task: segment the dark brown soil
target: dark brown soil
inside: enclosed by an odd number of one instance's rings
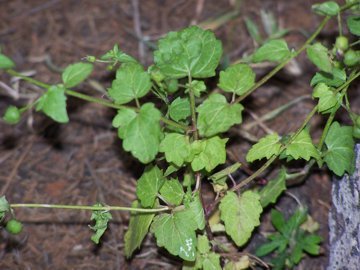
[[[70,124],[59,126],[36,112],[26,114],[17,126],[9,126],[0,121],[0,195],[5,195],[10,202],[90,205],[98,201],[111,205],[129,206],[134,197],[136,179],[140,176],[144,167],[121,149],[121,143],[110,123],[114,112],[103,107],[69,98]],[[105,0],[99,1],[71,0],[0,0],[0,44],[2,51],[16,61],[18,71],[30,72],[35,78],[48,83],[59,83],[59,73],[54,71],[87,55],[100,55],[118,43],[123,51],[140,58],[145,65],[150,65],[152,55],[151,48],[145,44],[143,54],[139,53],[139,41],[135,29],[134,18],[136,2],[139,9],[141,31],[144,39],[148,38],[151,43],[167,32],[188,26],[192,22],[203,22],[235,9],[235,0],[173,1],[168,0],[130,1]],[[162,250],[158,250],[150,236],[145,241],[142,248],[132,260],[125,260],[123,252],[123,236],[128,224],[128,213],[118,212],[113,214],[110,230],[104,237],[101,245],[96,246],[90,241],[91,231],[88,227],[90,220],[90,212],[56,210],[16,209],[16,217],[25,224],[25,231],[17,236],[10,236],[0,228],[0,269],[179,269],[182,263]],[[216,34],[224,43],[224,53],[232,62],[253,49],[253,44],[244,26],[244,17],[248,16],[259,22],[260,8],[274,12],[281,27],[294,29],[286,38],[291,48],[299,48],[306,39],[302,33],[311,33],[322,19],[309,11],[314,0],[299,1],[280,0],[274,1],[241,1],[240,15],[215,29]],[[245,124],[254,121],[250,113],[260,116],[272,109],[299,96],[310,94],[309,80],[315,69],[301,56],[297,63],[300,69],[299,76],[284,71],[244,101],[249,110],[245,116]],[[325,239],[322,249],[322,256],[304,260],[297,269],[324,269],[327,261],[327,217],[330,204],[330,177],[323,171],[317,170],[306,180],[306,184],[289,189],[304,205],[308,206],[311,215],[320,225],[319,232]],[[272,130],[285,134],[295,130],[315,103],[309,99],[305,99],[274,120],[266,123]],[[1,116],[9,104],[24,105],[43,91],[22,81],[11,84],[12,89],[18,90],[22,97],[15,99],[0,87],[0,112]],[[231,158],[244,161],[243,150],[248,148],[250,144],[241,138],[232,137]],[[107,88],[113,76],[100,66],[96,70],[92,79]],[[278,208],[288,213],[296,206],[293,199],[285,195]],[[336,24],[329,24],[321,38],[332,43],[336,34]],[[98,97],[102,95],[91,83],[86,83],[78,90]],[[318,117],[312,124],[312,132],[316,138],[322,123]],[[263,129],[255,127],[249,131],[258,138],[264,134]],[[10,77],[0,73],[0,81],[10,85]],[[268,222],[260,227],[259,233],[271,229]],[[264,74],[268,68],[257,68],[259,74]]]

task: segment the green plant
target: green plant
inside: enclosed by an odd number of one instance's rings
[[[222,45],[213,33],[194,26],[175,32],[171,32],[158,41],[158,46],[154,53],[154,64],[146,70],[137,60],[121,51],[117,45],[101,57],[87,56],[86,61],[70,65],[62,72],[61,83],[50,85],[25,76],[13,69],[15,65],[11,59],[0,53],[0,68],[11,75],[19,77],[46,90],[35,102],[20,109],[12,106],[7,109],[3,119],[10,124],[17,124],[21,115],[34,108],[59,123],[67,123],[69,119],[66,108],[67,97],[73,97],[100,104],[118,110],[112,124],[118,131],[123,147],[142,163],[147,165],[137,184],[136,190],[137,200],[133,202],[131,207],[109,206],[102,202],[92,206],[33,204],[9,204],[4,196],[0,198],[0,219],[16,208],[24,207],[90,210],[95,225],[90,227],[95,232],[91,239],[97,244],[112,218],[110,211],[131,211],[129,228],[125,235],[125,254],[128,258],[139,248],[148,231],[154,234],[158,247],[163,247],[170,253],[183,259],[185,269],[221,269],[220,257],[226,258],[225,269],[238,269],[240,261],[238,254],[233,254],[217,240],[214,234],[225,234],[239,249],[247,244],[254,230],[260,223],[260,217],[264,209],[275,202],[286,188],[286,180],[306,174],[314,164],[325,165],[338,176],[353,170],[354,143],[352,126],[342,126],[334,120],[336,112],[343,106],[354,120],[347,94],[348,86],[360,76],[358,60],[346,64],[347,58],[337,54],[337,49],[348,50],[344,44],[336,44],[334,52],[318,42],[312,43],[329,20],[358,3],[350,3],[340,8],[335,2],[325,2],[314,7],[315,12],[326,16],[315,32],[299,50],[290,50],[284,39],[272,38],[263,43],[246,61],[255,62],[271,61],[279,64],[262,79],[255,83],[255,73],[247,63],[234,64],[220,72],[218,86],[221,90],[213,93],[206,84],[205,78],[214,77],[222,55]],[[226,146],[229,139],[225,137],[231,127],[242,124],[243,100],[267,81],[290,61],[306,50],[309,59],[319,70],[310,82],[314,88],[313,97],[319,101],[295,132],[288,134],[269,133],[255,143],[246,155],[246,162],[267,159],[255,173],[228,188],[230,176],[243,165],[239,163],[226,165]],[[279,233],[269,237],[272,241],[260,255],[277,249],[282,267],[286,264],[292,267],[301,261],[303,251],[316,256],[320,239],[313,235],[305,236],[305,232],[299,228],[304,221],[305,211],[299,210],[286,222],[280,212],[272,210],[272,221]],[[107,92],[107,99],[95,98],[70,89],[77,86],[89,77],[95,65],[100,65],[105,62],[109,69],[116,69],[116,76]],[[247,185],[266,171],[279,158],[283,165],[276,177],[260,190]],[[314,144],[310,134],[310,121],[317,112],[329,116],[318,143]],[[204,204],[202,184],[207,180],[213,185],[216,198],[209,204]],[[288,161],[301,159],[307,162],[306,169],[297,173],[288,173],[286,168]],[[358,35],[358,17],[352,16],[346,21],[351,34]],[[147,96],[155,96],[158,102],[150,102]],[[259,261],[249,258],[248,267]],[[342,64],[335,68],[335,60]],[[290,253],[290,260],[283,260]]]

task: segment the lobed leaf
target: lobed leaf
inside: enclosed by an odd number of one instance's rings
[[[172,163],[179,167],[183,165],[185,161],[190,162],[192,159],[191,145],[190,144],[189,137],[181,134],[175,133],[167,133],[161,143],[160,142],[159,151],[165,153],[165,157],[167,162]]]
[[[232,239],[236,244],[236,245],[240,247],[247,243],[251,235],[254,228],[260,224],[260,216],[262,209],[260,202],[260,197],[257,193],[250,191],[246,191],[239,197],[233,192],[228,192],[222,199],[219,207],[221,214],[221,220],[224,221],[226,232]]]
[[[180,182],[176,179],[172,179],[170,180],[166,180],[160,189],[160,194],[165,201],[170,204],[176,206],[180,205],[183,199],[184,195],[184,191],[182,186]]]
[[[190,102],[188,98],[184,98],[178,97],[170,104],[169,109],[169,114],[172,119],[176,121],[183,120],[190,116],[191,115],[190,106]]]
[[[218,87],[227,92],[231,92],[236,94],[241,95],[247,92],[255,83],[255,74],[251,67],[245,64],[236,64],[229,67],[224,71],[220,71],[220,77]]]
[[[297,159],[301,158],[307,160],[305,161],[309,161],[311,157],[312,157],[318,160],[320,159],[320,155],[318,151],[312,142],[312,140],[309,133],[307,129],[303,129],[296,137],[286,149],[285,151],[285,155],[290,156],[295,159]]]
[[[248,152],[246,156],[246,160],[249,162],[253,162],[255,160],[264,158],[268,159],[272,157],[274,155],[278,155],[280,151],[280,149],[282,145],[280,142],[280,138],[278,134],[277,133],[273,133],[266,136],[262,138],[254,145],[251,148]]]
[[[158,49],[154,53],[154,59],[156,66],[158,66],[162,73],[171,78],[181,78],[189,76],[196,78],[205,78],[215,76],[215,70],[219,63],[222,53],[222,46],[220,41],[216,39],[212,31],[202,29],[196,26],[191,26],[180,31],[168,33],[165,37],[159,40],[158,45]]]
[[[99,243],[100,239],[105,232],[108,226],[108,222],[112,219],[112,216],[110,212],[102,210],[95,210],[93,211],[90,219],[95,221],[95,225],[93,226],[88,226],[94,231],[95,231],[91,238],[92,241],[97,244]],[[102,207],[103,205],[99,203],[93,205],[97,207]]]
[[[319,112],[323,113],[327,113],[331,112],[329,110],[340,103],[341,94],[339,93],[336,94],[330,87],[323,83],[319,83],[314,89],[313,94],[312,96],[315,98],[319,98],[318,109]]]
[[[286,169],[282,168],[275,179],[269,181],[265,187],[261,189],[260,194],[259,192],[260,198],[260,202],[263,208],[267,207],[270,203],[275,203],[277,199],[284,190],[286,190]]]

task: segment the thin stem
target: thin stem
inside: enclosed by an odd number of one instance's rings
[[[71,205],[49,204],[30,204],[22,203],[20,204],[10,204],[10,208],[43,208],[58,209],[77,210],[81,210],[102,211],[132,211],[142,213],[150,213],[163,212],[171,210],[171,208],[169,207],[164,207],[152,209],[138,208],[127,207],[115,206],[98,206],[76,205]]]
[[[7,69],[9,70],[5,70],[8,74],[22,79],[35,85],[45,89],[48,89],[51,85],[44,83],[30,77],[24,75],[12,69]]]
[[[189,93],[190,103],[191,115],[192,123],[192,127],[195,141],[196,139],[197,141],[199,136],[198,134],[196,116],[196,110],[195,97],[194,92],[192,88],[192,79],[190,75],[188,75]]]
[[[340,11],[337,16],[337,17],[338,24],[339,36],[342,36],[343,31],[342,30],[341,16]]]

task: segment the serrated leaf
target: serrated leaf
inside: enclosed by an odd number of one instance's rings
[[[194,80],[190,83],[192,84],[186,83],[186,88],[185,93],[188,93],[190,88],[193,92],[196,97],[200,97],[202,92],[205,92],[206,90],[206,86],[204,82],[202,81]]]
[[[10,69],[14,67],[15,67],[15,63],[8,57],[3,54],[0,53],[0,69]]]
[[[146,95],[150,90],[152,86],[150,76],[143,68],[140,64],[133,62],[129,62],[121,65],[116,73],[116,79],[112,83],[111,89],[108,89],[109,96],[113,99],[115,103],[120,104],[124,104],[129,102],[135,99],[140,98]]]
[[[205,78],[215,76],[215,70],[219,63],[222,53],[222,46],[220,41],[216,39],[212,31],[202,29],[196,26],[191,26],[180,31],[168,33],[165,37],[159,40],[158,45],[158,49],[154,53],[155,64],[158,66],[162,73],[171,78],[181,78],[189,76],[196,78]]]
[[[37,111],[43,111],[44,113],[55,121],[61,123],[67,123],[69,120],[66,108],[66,101],[65,90],[62,86],[52,85],[39,99],[36,108]]]
[[[133,253],[136,249],[140,248],[142,242],[148,231],[152,221],[155,215],[154,213],[147,213],[131,212],[129,224],[128,229],[124,237],[124,251],[127,258],[131,257]],[[141,206],[138,201],[134,201],[131,206],[133,208],[140,208]]]
[[[256,63],[259,62],[267,61],[274,62],[278,62],[288,58],[291,54],[291,53],[285,40],[281,39],[274,39],[267,42],[255,51],[255,52],[252,57],[252,61]]]
[[[170,204],[176,206],[180,205],[183,199],[185,193],[181,184],[177,179],[173,179],[169,180],[166,180],[160,189],[160,194],[165,201]]]
[[[240,124],[242,121],[242,116],[241,114],[244,107],[240,104],[231,104],[227,103],[226,99],[223,95],[219,94],[211,94],[201,105],[197,107],[196,111],[198,112],[197,126],[201,136],[210,137],[220,133],[226,132],[230,127],[236,124]]]
[[[222,269],[220,263],[220,255],[213,252],[211,252],[204,256],[204,257],[203,263],[202,261],[203,270],[220,270]]]
[[[224,221],[226,233],[231,236],[232,240],[240,247],[247,243],[251,235],[254,228],[260,224],[260,216],[262,209],[260,202],[260,197],[257,193],[250,191],[246,191],[239,197],[233,192],[228,192],[222,199],[219,207],[221,214],[221,220]]]
[[[333,68],[332,73],[321,72],[317,72],[310,82],[310,85],[313,86],[320,83],[324,83],[329,86],[338,87],[342,85],[346,80],[346,73],[344,69]]]
[[[112,123],[113,127],[118,128],[118,136],[122,139],[126,138],[125,137],[126,129],[129,124],[133,119],[137,117],[137,113],[132,109],[125,108],[118,110],[118,111],[116,115],[113,119]]]
[[[315,158],[316,160],[320,159],[320,156],[318,151],[312,142],[312,140],[309,133],[307,129],[303,129],[298,135],[285,150],[285,155],[290,156],[295,159],[297,159],[301,158],[307,160],[305,161],[309,161],[311,157]]]
[[[323,83],[319,83],[314,89],[313,94],[312,96],[315,98],[319,98],[318,107],[318,111],[322,113],[329,113],[329,110],[339,103],[339,98],[341,98],[341,94],[335,94],[333,90],[330,89],[330,87]]]
[[[147,103],[142,105],[139,112],[135,115],[129,112],[129,109],[120,109],[118,112],[118,119],[114,119],[116,126],[119,125],[119,137],[123,139],[123,146],[124,150],[128,151],[141,162],[146,164],[153,160],[158,152],[160,142],[163,136],[160,124],[161,114],[159,110],[155,108],[154,103]],[[128,115],[132,117],[120,124],[120,120],[125,118]]]
[[[190,116],[191,114],[190,106],[190,102],[188,98],[184,98],[178,97],[170,104],[169,109],[169,114],[172,119],[176,121],[183,120]]]
[[[269,181],[265,187],[261,189],[260,194],[259,192],[260,197],[260,201],[263,208],[267,206],[271,203],[275,203],[277,199],[284,190],[286,190],[286,169],[282,168],[275,179]]]
[[[196,247],[197,243],[196,238],[196,233],[197,225],[193,218],[193,213],[187,209],[177,212],[170,214],[160,214],[155,217],[150,229],[152,233],[154,233],[159,247],[163,247],[169,251],[173,255],[178,256],[187,261],[195,261],[196,257]]]
[[[189,137],[181,134],[175,133],[167,133],[164,138],[160,144],[159,151],[165,153],[165,157],[167,161],[167,162],[175,164],[178,167],[182,166],[185,161],[189,161],[188,162],[192,160],[191,146],[189,141]]]
[[[189,205],[189,211],[192,212],[193,218],[193,219],[197,225],[197,229],[202,230],[205,228],[205,217],[204,210],[202,205],[201,200],[198,193],[196,193],[193,198]]]
[[[204,169],[210,173],[217,165],[225,163],[226,159],[226,150],[225,146],[228,139],[222,139],[216,136],[209,139],[198,141],[193,142],[191,146],[192,146],[192,150],[194,154],[194,157],[191,163],[192,168],[195,172]]]
[[[345,173],[345,170],[351,174],[354,160],[354,141],[352,135],[352,126],[342,126],[337,122],[333,122],[331,126],[325,139],[325,143],[328,149],[325,155],[324,160],[331,171],[333,171],[336,175],[341,176]]]
[[[357,36],[360,36],[360,16],[349,16],[347,19],[347,25],[349,29],[349,31],[353,34]]]
[[[161,170],[156,166],[148,166],[145,170],[141,177],[139,179],[137,183],[136,192],[138,198],[139,198],[140,202],[143,207],[151,207],[153,206],[158,193],[165,181],[162,170]]]
[[[97,244],[99,243],[100,239],[105,232],[108,226],[108,222],[112,219],[112,215],[109,211],[99,210],[95,210],[93,211],[90,219],[95,221],[95,225],[93,226],[88,226],[94,231],[95,231],[91,238],[92,241]],[[98,203],[93,206],[97,207],[102,207],[103,205],[99,203]]]
[[[229,67],[224,71],[220,71],[220,77],[218,87],[227,92],[231,92],[236,94],[241,95],[247,92],[255,83],[255,74],[251,67],[245,64],[236,64]]]
[[[91,74],[93,69],[93,65],[89,63],[83,63],[79,62],[79,63],[72,64],[66,67],[62,74],[62,80],[66,88],[71,88],[76,86],[85,80]]]
[[[249,162],[253,162],[255,160],[264,158],[269,159],[274,155],[278,155],[281,147],[282,145],[280,142],[280,138],[278,134],[277,133],[273,133],[266,136],[262,138],[254,145],[251,148],[248,152],[246,156],[246,160]]]
[[[338,4],[336,2],[332,1],[328,1],[320,4],[316,4],[312,5],[312,10],[316,13],[320,15],[330,16],[334,16],[338,14],[340,12],[340,8]]]
[[[325,72],[332,73],[332,66],[328,51],[328,49],[320,43],[315,43],[307,48],[307,55],[310,61],[315,65],[321,70]]]

